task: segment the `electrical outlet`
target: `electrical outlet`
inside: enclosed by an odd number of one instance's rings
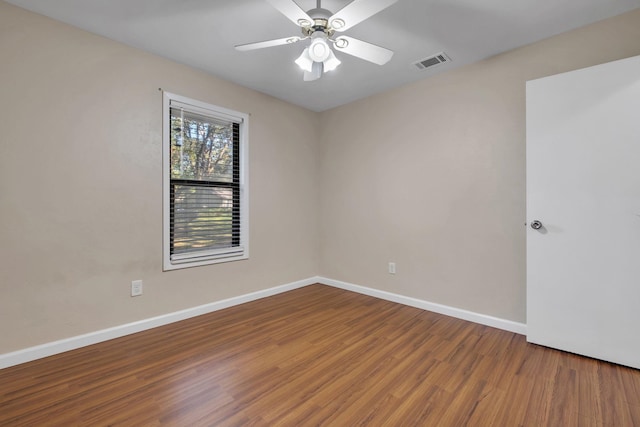
[[[396,263],[394,262],[389,262],[388,265],[388,270],[389,274],[396,274]]]
[[[135,280],[131,282],[131,295],[132,297],[136,296],[139,296],[143,294],[143,281],[141,280]]]

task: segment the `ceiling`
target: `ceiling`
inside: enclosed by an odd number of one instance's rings
[[[264,0],[6,0],[7,2],[196,68],[222,78],[315,111],[323,111],[404,84],[422,79],[609,17],[640,7],[640,0],[402,0],[343,33],[396,51],[390,62],[382,67],[337,51],[342,65],[315,81],[304,83],[301,71],[294,62],[305,46],[305,42],[246,52],[235,51],[234,45],[299,35],[299,28]],[[439,52],[445,52],[453,61],[420,71],[413,63]],[[336,13],[351,0],[323,0],[322,7]],[[304,11],[315,8],[317,0],[295,0]]]

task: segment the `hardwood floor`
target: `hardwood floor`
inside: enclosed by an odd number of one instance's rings
[[[528,344],[523,336],[321,285],[314,285],[283,294],[0,371],[0,426],[80,425],[276,426],[466,426],[640,426],[640,371]]]

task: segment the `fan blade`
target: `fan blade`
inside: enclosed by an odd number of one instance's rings
[[[287,44],[293,44],[303,39],[300,37],[294,36],[290,37],[259,42],[244,44],[235,46],[235,49],[241,51],[246,51],[276,46]]]
[[[346,36],[341,36],[336,39],[334,46],[337,50],[365,60],[380,65],[384,65],[390,60],[394,53],[393,51],[361,40]]]
[[[292,0],[267,0],[270,4],[297,25],[302,26],[311,26],[313,23],[313,19],[305,12]]]
[[[344,31],[354,26],[372,16],[385,9],[398,1],[399,0],[353,0],[353,1],[329,18],[329,25],[338,32]]]
[[[322,76],[323,72],[323,63],[321,62],[314,62],[312,67],[312,71],[311,72],[305,71],[303,76],[303,80],[306,81],[312,81],[317,80]]]

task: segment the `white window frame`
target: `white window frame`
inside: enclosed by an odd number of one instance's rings
[[[163,244],[163,270],[166,271],[240,260],[249,259],[249,227],[248,156],[248,141],[249,115],[168,92],[163,92]],[[240,156],[240,245],[236,247],[209,251],[188,255],[175,255],[172,260],[170,234],[171,230],[170,213],[171,166],[170,127],[171,122],[170,111],[172,103],[184,105],[188,110],[220,119],[239,123],[240,127],[239,144]]]

